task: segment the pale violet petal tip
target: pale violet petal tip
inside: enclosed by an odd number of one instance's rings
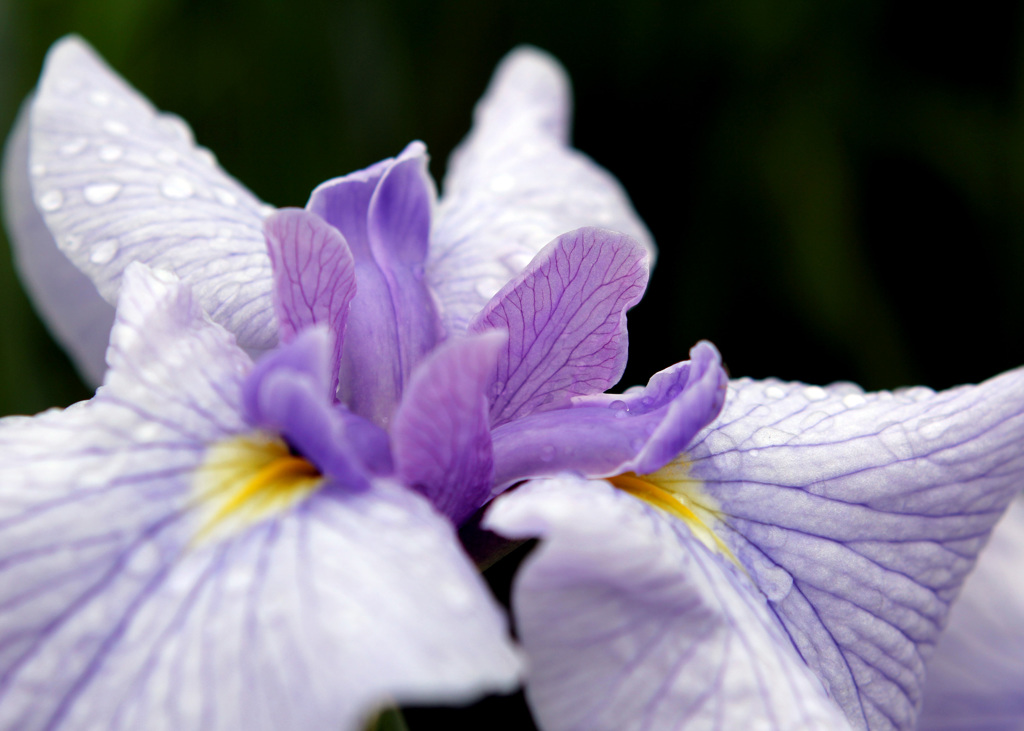
[[[90,47],[78,38],[70,37],[56,43],[50,51],[31,106],[29,136],[29,164],[34,201],[60,250],[90,279],[108,302],[115,302],[125,267],[134,260],[173,271],[195,289],[196,296],[211,316],[235,334],[243,347],[256,350],[270,347],[276,342],[277,326],[271,298],[271,273],[260,223],[269,209],[219,167],[210,152],[195,145],[190,127],[175,115],[161,114],[102,61]]]

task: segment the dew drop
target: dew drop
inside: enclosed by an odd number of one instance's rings
[[[99,156],[101,160],[108,162],[112,162],[121,158],[124,152],[122,148],[114,145],[106,145],[100,149]]]
[[[641,400],[641,404],[645,407],[649,407],[653,405],[654,401],[653,397],[648,396],[644,396]]]
[[[644,446],[645,440],[638,437],[631,440],[630,445],[634,451],[638,451]]]
[[[627,409],[627,405],[625,401],[621,400],[614,400],[609,404],[609,408],[615,411],[624,411]]]
[[[826,399],[828,394],[824,389],[818,386],[811,386],[804,389],[804,397],[811,401],[818,401]]]
[[[46,174],[46,170],[45,165],[37,163],[30,166],[30,172],[32,176],[38,177]]]
[[[843,398],[843,403],[846,407],[851,409],[860,407],[867,403],[866,398],[860,394],[849,394]]]
[[[180,117],[176,115],[168,113],[163,113],[157,118],[157,123],[162,130],[175,136],[180,140],[189,144],[193,144],[194,140],[191,129],[185,121]]]
[[[121,191],[122,187],[120,184],[112,183],[97,184],[86,186],[83,192],[86,201],[94,205],[101,205],[110,201]]]
[[[102,126],[105,131],[112,135],[119,136],[123,136],[128,134],[129,128],[123,123],[117,120],[106,120]]]
[[[260,216],[265,218],[265,217],[269,216],[275,212],[276,208],[270,205],[266,204],[260,204],[258,211]]]
[[[37,201],[39,206],[42,210],[51,212],[59,209],[63,203],[63,194],[58,190],[50,190],[40,196]]]
[[[91,262],[95,264],[105,264],[111,261],[116,256],[119,246],[117,239],[108,239],[96,243],[89,257]]]
[[[161,186],[161,191],[164,196],[174,199],[183,199],[188,198],[193,195],[194,189],[191,183],[187,180],[179,176],[173,176],[166,179]]]
[[[542,462],[549,463],[554,459],[556,451],[552,445],[546,445],[540,449],[540,458]]]
[[[204,163],[211,167],[217,167],[217,160],[216,156],[212,151],[205,147],[200,146],[195,149],[196,156]]]
[[[233,206],[237,204],[237,198],[230,192],[222,188],[214,188],[213,191],[217,199],[224,205],[229,206]]]
[[[769,386],[764,392],[766,397],[774,399],[779,399],[785,397],[785,392],[780,387],[776,386]]]
[[[80,153],[87,146],[88,142],[86,138],[79,137],[66,143],[59,148],[61,154],[68,157],[76,155]]]
[[[89,100],[92,104],[98,107],[108,107],[111,101],[111,96],[107,91],[97,90],[90,93]]]
[[[156,157],[162,163],[169,165],[174,165],[179,161],[179,157],[176,152],[168,148],[164,148],[157,152]]]

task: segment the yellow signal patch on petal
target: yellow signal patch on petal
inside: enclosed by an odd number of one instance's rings
[[[732,552],[711,527],[716,522],[721,520],[722,514],[711,497],[704,492],[702,482],[689,477],[686,459],[679,458],[654,473],[643,475],[628,472],[607,479],[613,486],[673,515],[687,524],[694,536],[710,549],[721,553],[742,569],[742,566]]]
[[[227,536],[270,516],[283,513],[319,488],[324,479],[316,467],[303,457],[294,455],[279,437],[258,433],[224,440],[210,448],[195,477],[195,505],[202,515],[201,526],[195,537],[196,542]]]

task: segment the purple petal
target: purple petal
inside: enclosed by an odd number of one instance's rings
[[[114,307],[99,295],[94,284],[59,250],[33,199],[28,164],[29,102],[22,109],[6,146],[3,163],[3,210],[20,280],[30,293],[35,307],[55,338],[70,355],[80,374],[87,383],[98,386],[106,369],[105,353],[114,317]]]
[[[495,458],[495,486],[499,490],[528,477],[548,476],[567,471],[590,477],[607,477],[631,471],[643,474],[655,471],[677,456],[700,430],[716,417],[722,406],[725,393],[726,378],[717,350],[709,343],[701,342],[691,352],[691,361],[681,363],[655,375],[646,388],[634,389],[623,395],[602,395],[575,399],[573,408],[536,413],[495,428],[492,434]]]
[[[432,296],[423,279],[423,264],[429,240],[430,215],[435,193],[426,169],[427,159],[422,143],[413,143],[396,159],[383,161],[365,170],[319,185],[306,207],[342,232],[354,256],[358,292],[352,303],[342,350],[340,397],[355,412],[383,426],[389,423],[413,368],[442,336]]]
[[[600,393],[616,383],[624,370],[627,352],[626,310],[641,299],[649,272],[645,252],[632,238],[599,229],[585,228],[563,235],[550,243],[522,273],[504,287],[468,326],[471,333],[497,328],[509,331],[508,346],[500,356],[491,402],[492,424],[499,425],[540,410],[549,410],[567,405],[571,397]]]
[[[532,482],[498,499],[485,518],[485,526],[513,538],[541,537],[541,543],[521,566],[512,590],[517,633],[527,657],[526,698],[544,731],[673,731],[677,729],[839,729],[850,728],[798,654],[754,586],[732,564],[707,550],[682,522],[602,482],[563,478]]]
[[[329,369],[331,375],[329,392],[333,398],[336,390],[343,335],[350,304],[356,292],[354,265],[352,254],[340,232],[317,216],[301,209],[282,209],[263,221],[275,283],[275,306],[280,326],[280,338],[289,343],[300,330],[316,323],[325,323],[333,335],[333,345]]]
[[[965,582],[962,593],[950,611],[949,622],[932,657],[928,661],[923,707],[917,727],[922,731],[1013,731],[1024,727],[1024,582],[1021,569],[1024,558],[1024,496],[1018,495],[996,527],[975,568]]]
[[[451,340],[439,346],[415,372],[391,428],[398,476],[407,484],[426,496],[438,510],[458,525],[490,497],[494,469],[486,394],[499,352],[506,340],[505,333],[491,332],[476,337]]]
[[[95,285],[107,302],[115,302],[126,266],[134,260],[174,272],[190,285],[209,315],[236,335],[242,347],[259,351],[276,343],[277,325],[271,298],[271,272],[260,222],[267,207],[218,167],[209,151],[196,146],[188,126],[176,116],[161,114],[110,69],[82,40],[69,36],[52,47],[29,114],[29,171],[35,204],[58,247]],[[13,244],[21,250],[48,244],[48,239],[16,236]]]
[[[386,480],[359,495],[328,486],[292,510],[226,540],[196,544],[201,515],[195,509],[195,473],[210,444],[250,429],[241,416],[240,381],[252,363],[225,330],[204,316],[188,289],[168,274],[153,274],[136,264],[127,269],[111,344],[107,382],[92,400],[63,411],[0,421],[0,728],[209,729],[359,728],[382,703],[466,702],[485,692],[512,688],[519,662],[509,644],[504,619],[459,547],[450,525],[417,496]]]
[[[913,729],[922,698],[926,659],[938,639],[950,605],[993,526],[1024,478],[1024,371],[1017,370],[985,382],[937,393],[924,388],[868,394],[849,384],[822,389],[797,383],[738,381],[732,385],[720,418],[697,437],[685,455],[691,480],[701,481],[726,523],[724,538],[763,592],[797,648],[856,727]]]
[[[569,145],[570,95],[567,73],[553,57],[537,49],[524,47],[511,52],[499,66],[488,89],[475,111],[473,129],[450,158],[427,268],[429,283],[441,300],[441,308],[450,332],[464,331],[472,317],[554,237],[582,226],[593,225],[626,233],[641,242],[653,257],[654,248],[650,234],[635,212],[623,188],[609,173]]]
[[[386,433],[374,424],[334,407],[332,395],[328,392],[330,355],[334,337],[321,326],[304,330],[290,343],[280,346],[263,357],[248,376],[243,387],[243,401],[246,417],[253,425],[282,435],[295,450],[308,459],[323,473],[332,476],[338,484],[349,490],[364,490],[368,488],[371,475],[390,471],[390,457]]]

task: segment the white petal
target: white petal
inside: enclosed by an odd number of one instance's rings
[[[666,731],[680,729],[842,729],[850,727],[799,656],[752,583],[731,564],[706,549],[681,521],[612,487],[606,482],[568,478],[534,481],[499,499],[485,518],[487,526],[513,538],[541,537],[541,543],[520,569],[514,585],[513,602],[516,626],[528,659],[527,698],[544,731]]]
[[[614,177],[568,144],[570,108],[569,80],[560,64],[548,54],[531,47],[514,50],[499,66],[489,88],[475,111],[473,130],[452,155],[444,185],[444,195],[438,209],[427,268],[428,280],[440,299],[443,315],[453,331],[464,331],[467,323],[505,283],[525,267],[539,250],[558,235],[583,226],[595,226],[628,234],[639,240],[653,254],[654,248],[650,233],[634,211],[626,193]]]
[[[271,299],[271,273],[261,225],[266,206],[218,167],[208,151],[195,145],[189,127],[178,117],[160,113],[116,74],[80,39],[68,36],[50,50],[32,107],[29,134],[29,168],[34,200],[53,239],[68,258],[91,279],[107,302],[115,302],[125,267],[134,260],[172,271],[192,286],[205,310],[235,335],[246,349],[264,349],[276,343],[276,322]],[[44,237],[15,236],[14,245],[22,249],[50,244]]]

